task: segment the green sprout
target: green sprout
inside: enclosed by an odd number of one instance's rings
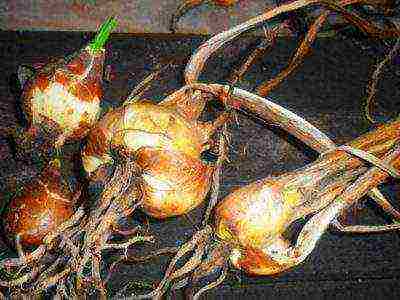
[[[90,50],[94,52],[94,53],[98,52],[103,49],[105,44],[109,37],[111,33],[116,27],[118,23],[115,17],[114,16],[109,18],[101,25],[101,26],[96,36],[92,42],[89,45]]]

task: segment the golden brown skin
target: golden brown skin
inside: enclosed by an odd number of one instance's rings
[[[362,160],[341,150],[336,149],[327,153],[314,162],[298,170],[280,176],[263,179],[236,190],[226,197],[216,208],[216,232],[221,239],[233,245],[233,250],[230,256],[230,260],[237,268],[242,269],[251,274],[266,275],[279,273],[299,264],[306,256],[325,229],[326,223],[340,211],[341,201],[336,201],[360,175],[365,173],[367,169]],[[379,127],[351,141],[348,145],[356,149],[362,150],[382,159],[390,152],[398,140],[400,129],[400,122],[397,120]],[[294,246],[285,239],[285,232],[293,222],[314,213],[312,221],[307,221],[308,226]],[[349,198],[355,201],[360,198],[353,192]],[[379,179],[386,178],[389,174],[381,172]],[[391,163],[392,167],[398,168],[398,160]],[[370,184],[374,187],[371,176]]]
[[[23,94],[23,108],[28,121],[29,128],[39,127],[51,131],[57,131],[55,144],[58,148],[67,140],[78,140],[85,136],[89,130],[98,119],[100,111],[100,100],[102,96],[102,90],[101,86],[103,65],[104,61],[104,50],[94,53],[87,47],[67,58],[52,62],[39,69],[37,74],[31,79],[27,83],[24,87]]]
[[[264,250],[269,247],[287,247],[288,243],[281,238],[282,233],[284,232],[287,226],[297,214],[295,208],[303,200],[301,194],[296,190],[284,193],[284,182],[266,179],[268,180],[258,181],[235,191],[226,197],[217,208],[216,213],[217,235],[222,239],[230,242],[236,245],[233,249],[230,259],[234,266],[245,271],[250,274],[261,275],[266,275],[279,273],[291,266],[274,261]]]
[[[131,154],[141,148],[147,147],[155,149],[161,149],[176,152],[181,152],[191,157],[199,159],[202,151],[206,149],[209,132],[207,124],[202,125],[192,121],[187,120],[171,108],[158,105],[145,101],[135,103],[121,107],[106,114],[91,131],[88,137],[88,142],[83,151],[83,162],[85,170],[90,173],[97,169],[100,165],[109,161],[108,151],[110,146],[118,148],[120,147]]]
[[[112,162],[109,149],[116,148],[126,155],[133,156],[138,165],[143,169],[142,182],[143,199],[142,208],[149,214],[157,218],[164,218],[183,214],[191,210],[202,202],[208,191],[213,167],[206,164],[201,160],[201,153],[207,149],[209,139],[215,128],[214,124],[208,123],[201,123],[196,120],[199,114],[199,107],[204,106],[201,101],[190,108],[184,97],[185,93],[181,91],[176,92],[160,104],[143,101],[128,104],[106,114],[88,136],[88,142],[82,153],[83,164],[86,171],[90,174],[98,170],[100,166]]]
[[[248,274],[261,275],[268,275],[277,274],[295,266],[305,259],[306,253],[313,244],[296,246],[292,245],[285,237],[285,232],[294,221],[321,210],[327,207],[331,207],[330,212],[334,213],[336,209],[334,200],[345,190],[346,184],[352,182],[361,172],[365,172],[365,167],[359,170],[346,172],[333,170],[325,171],[322,159],[303,169],[274,178],[269,178],[255,182],[237,190],[226,197],[218,206],[216,210],[216,232],[218,237],[233,245],[230,260],[235,267],[245,270]],[[314,240],[324,230],[321,224],[321,230],[317,230],[309,237]],[[342,176],[342,180],[336,180],[336,176]]]
[[[4,216],[4,230],[11,243],[15,242],[16,237],[19,236],[20,243],[24,246],[39,246],[46,235],[55,229],[72,215],[74,210],[75,199],[72,193],[63,181],[60,172],[59,167],[52,162],[50,166],[42,173],[40,177],[34,180],[24,188],[22,195],[17,197],[12,200]]]
[[[154,150],[149,148],[143,148],[137,152],[137,159],[138,163],[143,169],[143,184],[142,189],[145,195],[142,205],[142,209],[148,214],[156,218],[164,218],[184,214],[198,206],[205,198],[209,188],[209,178],[211,177],[213,168],[204,164],[199,160],[182,153],[175,153],[167,151]]]

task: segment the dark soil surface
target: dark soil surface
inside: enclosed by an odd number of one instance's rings
[[[345,299],[370,299],[387,296],[395,299],[400,296],[400,236],[398,232],[369,235],[350,235],[338,234],[332,230],[324,235],[315,250],[304,264],[285,274],[275,277],[250,277],[232,268],[226,281],[219,287],[207,293],[203,299],[310,299],[323,297]],[[371,48],[363,49],[348,39],[321,39],[315,45],[314,50],[296,74],[292,76],[270,95],[278,103],[301,115],[324,131],[339,144],[348,141],[372,128],[363,115],[363,105],[366,93],[366,86],[376,61],[383,58]],[[29,181],[37,172],[35,165],[15,159],[5,133],[19,122],[16,106],[19,88],[15,75],[18,65],[46,62],[50,57],[66,55],[84,45],[92,35],[82,33],[54,32],[0,32],[0,54],[2,58],[0,70],[0,188],[5,200],[17,186]],[[274,127],[244,115],[239,115],[239,124],[232,126],[231,162],[225,166],[221,187],[221,198],[237,187],[257,179],[296,169],[313,160],[317,155]],[[112,80],[105,83],[105,105],[117,105],[142,78],[147,75],[160,60],[168,57],[187,58],[206,37],[180,37],[115,35],[109,43],[106,64],[110,67]],[[161,278],[168,260],[161,257],[143,264],[124,264],[114,273],[108,286],[112,295],[128,285],[127,293],[139,292]],[[151,219],[138,212],[133,215],[134,222],[149,222],[150,228],[160,240],[153,247],[175,246],[188,240],[201,220],[203,206],[186,216],[162,221]],[[205,81],[226,82],[233,68],[237,66],[257,43],[257,37],[244,37],[230,45],[211,58],[201,79]],[[293,40],[278,40],[275,49],[254,66],[240,84],[244,88],[251,90],[263,80],[276,74],[286,63],[298,43]],[[376,116],[383,118],[397,117],[400,100],[400,66],[397,62],[386,68],[379,85],[379,90],[374,108]],[[144,96],[158,101],[182,85],[185,59],[181,66],[163,75]],[[366,198],[349,218],[350,222],[375,224],[385,221],[381,211],[375,210]],[[397,207],[399,195],[398,181],[390,181],[384,190]],[[139,246],[132,248],[131,252],[141,256],[152,249]],[[217,109],[211,104],[204,118],[210,118]],[[183,296],[180,292],[172,296],[174,299]]]

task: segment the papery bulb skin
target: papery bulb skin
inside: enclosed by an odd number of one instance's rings
[[[37,74],[28,80],[23,89],[22,98],[23,108],[28,124],[28,131],[33,131],[38,128],[42,131],[47,131],[48,138],[54,140],[54,146],[57,150],[67,141],[79,140],[86,136],[89,130],[97,121],[100,114],[100,100],[102,96],[102,80],[105,51],[104,46],[111,32],[117,25],[116,19],[112,16],[103,23],[92,42],[82,49],[63,59],[51,62],[38,70]]]
[[[254,182],[233,192],[220,202],[216,209],[216,233],[219,238],[234,245],[230,260],[234,266],[254,275],[268,275],[280,273],[295,266],[299,263],[299,254],[296,249],[285,237],[286,231],[294,221],[315,213],[328,206],[343,192],[347,181],[350,185],[364,169],[354,170],[345,170],[344,164],[340,167],[332,169],[326,167],[325,159],[320,159],[301,169],[275,177],[268,178]]]
[[[283,273],[294,266],[291,264],[283,263],[275,260],[267,253],[269,252],[262,249],[248,247],[242,248],[238,247],[233,249],[229,257],[232,264],[236,268],[245,271],[247,274],[259,276],[272,275]],[[290,244],[282,239],[282,243],[286,248],[290,248]]]
[[[204,163],[201,159],[201,153],[207,149],[212,126],[207,123],[202,124],[190,118],[186,118],[175,110],[172,105],[159,105],[146,101],[140,101],[123,106],[106,114],[90,133],[82,153],[82,159],[84,168],[91,178],[97,178],[97,171],[102,169],[101,167],[113,161],[109,151],[112,149],[125,156],[133,157],[138,166],[142,169],[141,182],[142,197],[141,206],[144,211],[155,218],[165,218],[180,215],[188,212],[200,204],[209,190],[213,167]]]
[[[181,153],[156,150],[149,148],[143,148],[137,152],[137,162],[143,171],[142,180],[143,180],[142,191],[144,195],[143,200],[142,209],[148,214],[159,219],[185,214],[199,205],[205,197],[210,187],[210,180],[213,168],[198,160]]]
[[[272,251],[285,253],[290,250],[290,244],[281,237],[287,226],[295,216],[295,207],[303,201],[303,195],[296,190],[291,190],[285,189],[285,185],[286,181],[275,180],[272,178],[253,183],[237,190],[226,197],[218,206],[215,213],[216,221],[216,233],[219,238],[235,245],[230,256],[230,260],[234,266],[245,271],[250,274],[257,275],[269,275],[279,273],[293,266],[282,261],[276,261],[268,254]]]
[[[98,119],[100,112],[100,100],[102,96],[101,82],[105,54],[104,50],[96,52],[91,51],[89,47],[87,47],[67,58],[49,64],[40,69],[34,77],[28,81],[24,88],[23,95],[23,107],[30,128],[35,127],[43,128],[50,132],[55,132],[56,140],[55,142],[56,146],[62,146],[65,140],[76,140],[80,139],[86,135],[88,131]]]
[[[140,102],[129,107],[124,115],[124,123],[119,129],[120,131],[113,136],[114,144],[118,146],[122,145],[131,151],[135,151],[143,147],[150,147],[154,149],[160,149],[185,153],[190,156],[198,158],[203,148],[203,140],[195,123],[189,122],[171,109],[166,109],[149,102]]]
[[[90,131],[86,139],[86,143],[82,152],[82,161],[84,169],[86,173],[90,174],[96,171],[99,167],[108,163],[112,163],[112,159],[109,154],[110,148],[112,145],[113,133],[118,131],[118,128],[121,124],[120,120],[124,115],[124,110],[120,108],[120,109],[110,111],[104,116],[98,122]]]
[[[269,275],[281,273],[302,263],[314,249],[316,244],[331,223],[343,210],[347,208],[367,192],[373,185],[371,181],[378,183],[389,175],[381,170],[378,176],[368,176],[368,180],[361,180],[370,167],[355,155],[350,155],[339,148],[322,156],[312,163],[304,167],[277,177],[272,177],[257,181],[234,191],[219,203],[215,210],[215,231],[218,238],[231,246],[230,260],[234,266],[254,275]],[[386,156],[393,148],[399,136],[399,121],[396,120],[364,135],[347,144],[356,149],[361,149],[377,157]],[[291,226],[295,220],[304,219],[311,215],[293,241],[289,241]],[[396,168],[397,159],[389,163]]]
[[[157,105],[160,106],[171,109],[180,114],[184,118],[190,122],[190,121],[194,122],[198,120],[204,109],[207,103],[207,99],[201,91],[194,91],[191,89],[185,88],[181,88],[170,95]]]
[[[100,165],[111,161],[108,152],[110,147],[121,148],[126,152],[131,154],[142,148],[150,148],[160,150],[165,150],[175,152],[180,152],[192,158],[199,159],[202,151],[205,151],[205,144],[208,138],[208,132],[194,122],[190,122],[170,108],[161,106],[145,101],[134,103],[121,107],[106,114],[91,131],[88,137],[88,142],[83,151],[82,157],[85,170],[89,173],[94,172]]]
[[[225,228],[232,232],[232,236],[235,236],[242,245],[247,244],[253,247],[259,247],[265,243],[265,241],[271,239],[280,234],[285,230],[285,226],[292,215],[293,206],[287,202],[281,191],[283,186],[279,182],[269,181],[271,182],[262,181],[258,181],[235,191],[226,197],[216,209],[216,216],[218,224],[217,228]]]
[[[3,217],[4,227],[5,234],[12,244],[18,235],[22,246],[37,246],[41,244],[44,237],[58,226],[69,218],[74,212],[75,199],[73,194],[62,177],[58,163],[53,160],[37,179],[35,179],[24,187],[22,194],[12,199]]]

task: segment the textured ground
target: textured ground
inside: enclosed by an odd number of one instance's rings
[[[4,1],[0,6],[0,28],[11,30],[57,30],[94,31],[104,19],[113,14],[119,16],[121,26],[118,30],[133,33],[167,33],[171,16],[183,1],[165,0],[150,1],[146,0],[126,1],[84,0],[26,1]],[[226,29],[262,12],[274,2],[261,0],[243,0],[227,10],[210,4],[205,4],[188,13],[183,19],[179,27],[179,32],[204,34],[218,32]]]
[[[228,279],[219,288],[208,293],[204,298],[249,299],[308,299],[326,297],[365,299],[390,296],[394,299],[400,296],[398,281],[400,276],[400,235],[396,233],[373,235],[343,235],[331,232],[326,234],[305,264],[288,273],[275,278],[265,277],[251,278],[235,270],[231,271]],[[374,52],[364,51],[349,41],[337,39],[317,41],[313,55],[309,57],[299,72],[293,76],[271,95],[280,104],[291,109],[318,126],[340,144],[366,131],[369,126],[362,115],[362,100],[365,95],[365,87],[376,56]],[[258,121],[240,115],[239,126],[233,126],[232,163],[225,167],[222,185],[222,196],[237,186],[243,185],[253,180],[299,167],[312,160],[313,155],[283,135],[276,135],[273,129]],[[163,37],[119,35],[110,41],[107,63],[112,69],[113,81],[105,84],[105,100],[115,105],[147,74],[160,58],[171,56],[187,57],[205,38]],[[0,68],[0,133],[4,133],[7,128],[16,124],[15,96],[18,91],[15,81],[15,70],[20,63],[30,64],[45,61],[51,56],[64,55],[82,46],[90,36],[85,34],[44,32],[28,33],[0,32],[0,54],[3,58]],[[138,264],[122,266],[113,276],[109,286],[110,290],[114,292],[135,281],[132,287],[138,291],[140,287],[160,278],[168,260],[158,259],[143,265]],[[202,76],[202,80],[224,82],[233,68],[255,43],[256,38],[249,37],[241,39],[213,57]],[[253,67],[241,84],[245,88],[250,89],[282,68],[296,45],[294,40],[280,40],[273,52]],[[202,213],[200,208],[185,218],[175,218],[162,222],[150,219],[151,228],[159,237],[163,246],[179,244],[188,239],[194,230],[189,219],[198,224]],[[15,161],[5,138],[0,137],[0,186],[3,193],[18,181],[26,180],[36,172],[28,165]],[[400,68],[398,64],[387,69],[379,88],[378,113],[384,116],[397,116],[399,102]],[[183,66],[172,73],[163,76],[145,96],[160,99],[182,84]],[[364,209],[354,221],[381,221],[379,211]],[[387,191],[395,200],[399,198],[399,190],[393,182]],[[138,212],[134,217],[138,221],[146,219]],[[134,252],[141,253],[146,250],[138,247]]]
[[[169,33],[170,19],[184,0],[144,0],[126,1],[118,0],[114,1],[100,0],[55,0],[51,1],[41,0],[32,1],[16,0],[0,1],[0,29],[6,30],[83,31],[95,31],[102,22],[110,15],[118,16],[120,26],[115,30],[127,33]],[[284,0],[240,0],[228,8],[215,5],[212,1],[206,1],[201,5],[187,12],[180,20],[177,32],[188,34],[210,34],[220,32],[249,19],[280,3],[288,2]],[[341,19],[336,16],[331,16],[328,20],[332,23],[339,23]]]

